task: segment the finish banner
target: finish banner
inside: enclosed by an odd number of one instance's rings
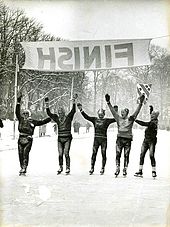
[[[71,71],[94,70],[122,68],[138,66],[146,65],[150,65],[150,60],[148,50],[151,39],[137,39],[133,40],[104,40],[98,41],[93,40],[87,41],[88,40],[80,41],[52,41],[30,42],[21,42],[25,52],[25,63],[23,69],[37,70],[42,71]]]

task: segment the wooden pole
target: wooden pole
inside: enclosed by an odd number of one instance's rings
[[[16,59],[15,72],[15,79],[14,94],[14,112],[13,119],[14,123],[13,126],[13,139],[15,139],[16,135],[15,133],[16,129],[16,121],[15,110],[17,102],[17,81],[18,77],[17,79],[18,74],[17,76],[19,68],[18,67],[18,55],[16,55]]]
[[[71,96],[70,100],[71,98],[70,107],[70,111],[72,108],[72,102],[74,89],[74,76],[72,77],[71,90]]]

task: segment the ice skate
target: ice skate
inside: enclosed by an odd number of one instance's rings
[[[103,175],[104,173],[104,168],[102,168],[100,172],[100,175]]]
[[[19,172],[19,176],[26,176],[26,168],[21,168],[21,170]]]
[[[89,175],[92,175],[94,171],[94,168],[91,168],[90,172],[89,170]]]
[[[117,167],[115,174],[115,178],[117,178],[120,172],[120,167]]]
[[[127,169],[125,167],[123,170],[123,176],[126,177],[127,175]]]
[[[65,174],[66,172],[66,175],[68,175],[70,174],[70,168],[67,167],[66,170]]]
[[[134,174],[134,176],[139,177],[143,178],[141,177],[143,177],[143,173],[142,170],[140,170]]]
[[[26,173],[19,173],[19,176],[26,176]]]
[[[152,171],[152,176],[154,180],[157,176],[156,171]]]
[[[57,175],[61,174],[62,170],[63,172],[63,167],[61,165],[58,171],[57,170]]]
[[[23,171],[22,167],[19,172],[19,174],[23,172]]]

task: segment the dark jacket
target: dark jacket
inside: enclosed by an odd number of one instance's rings
[[[49,108],[46,108],[47,113],[49,117],[57,123],[58,127],[58,137],[67,137],[71,136],[71,125],[73,118],[74,115],[76,111],[76,106],[77,105],[73,104],[72,109],[69,113],[65,118],[64,121],[60,121],[59,116],[56,114],[52,114]]]
[[[107,129],[110,124],[115,122],[117,121],[113,118],[105,118],[101,119],[96,117],[91,117],[87,115],[84,111],[81,111],[81,115],[82,114],[84,118],[93,123],[95,131],[95,137],[107,138]]]
[[[40,126],[50,122],[52,120],[49,118],[47,118],[43,120],[34,120],[30,118],[29,118],[25,120],[24,119],[21,115],[20,110],[20,104],[17,104],[16,109],[16,115],[19,122],[18,129],[20,133],[22,133],[32,136],[34,134],[34,130],[36,126]]]
[[[145,130],[145,139],[149,141],[153,141],[157,139],[158,122],[158,119],[153,119],[155,120],[152,120],[148,122],[141,121],[139,120],[135,120],[135,122],[142,126],[146,126],[147,128]]]

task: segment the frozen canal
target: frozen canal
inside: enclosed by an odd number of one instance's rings
[[[117,179],[114,178],[115,164],[115,147],[116,131],[109,130],[108,136],[107,162],[105,175],[101,176],[99,174],[101,166],[101,154],[99,149],[94,175],[90,176],[88,174],[90,167],[90,160],[92,151],[93,135],[92,129],[87,135],[82,129],[80,135],[74,134],[70,153],[71,157],[71,175],[67,176],[63,173],[57,177],[58,162],[57,145],[56,136],[53,134],[49,136],[38,138],[34,138],[32,149],[30,153],[30,160],[27,177],[18,177],[19,165],[17,150],[17,140],[6,139],[2,136],[0,143],[1,181],[1,226],[6,227],[25,227],[78,226],[90,226],[139,227],[166,227],[170,226],[170,169],[169,165],[170,161],[170,132],[160,130],[158,133],[158,142],[156,150],[157,170],[158,177],[154,181],[151,176],[151,167],[148,153],[146,156],[144,168],[144,178],[135,178],[133,175],[138,169],[140,149],[143,138],[143,130],[135,129],[134,134],[127,179],[122,177],[122,171]]]

